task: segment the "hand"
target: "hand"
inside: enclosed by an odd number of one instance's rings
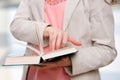
[[[61,48],[65,46],[67,42],[71,42],[73,44],[77,46],[80,46],[81,44],[82,43],[78,42],[71,37],[65,32],[63,32],[63,31],[53,27],[46,27],[45,31],[44,29],[43,37],[45,38],[49,37],[49,45],[51,50],[53,51],[53,50]]]
[[[60,59],[48,62],[46,62],[41,66],[37,66],[41,69],[45,69],[47,68],[60,67],[71,66],[71,61],[69,57],[68,56],[64,56],[60,58]]]

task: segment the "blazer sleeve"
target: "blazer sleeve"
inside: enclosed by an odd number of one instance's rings
[[[40,42],[43,42],[42,38],[43,40],[43,32],[46,26],[50,25],[46,23],[45,23],[41,21],[42,22],[35,21],[32,19],[32,15],[30,11],[30,3],[29,5],[30,1],[31,0],[22,0],[20,4],[17,12],[14,19],[11,24],[10,29],[14,37],[18,39],[19,40],[20,40],[30,43],[37,45],[38,45],[38,41],[35,29],[35,26],[38,26],[39,28],[40,33],[39,31],[39,33],[42,41]]]
[[[114,40],[114,24],[112,11],[110,5],[106,4],[103,0],[89,0],[92,2],[90,6],[90,22],[91,24],[92,40],[91,40],[93,44],[91,45],[93,46],[83,48],[79,47],[77,47],[79,51],[74,55],[72,56],[70,56],[72,64],[72,66],[70,67],[66,67],[65,69],[67,73],[71,76],[73,76],[88,72],[94,70],[95,70],[101,67],[105,66],[109,64],[114,60],[116,56],[116,52]]]

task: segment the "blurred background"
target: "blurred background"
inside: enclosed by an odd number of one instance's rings
[[[17,9],[20,2],[20,0],[0,0],[0,80],[21,80],[22,74],[23,66],[9,66],[5,67],[5,65],[3,68],[2,63],[3,63],[5,58],[7,55],[12,56],[16,56],[20,55],[20,56],[24,54],[25,50],[25,47],[23,46],[18,45],[17,42],[20,42],[14,38],[11,34],[9,30],[9,26],[14,17],[15,14]],[[100,69],[102,80],[120,80],[120,4],[115,4],[117,5],[113,5],[112,8],[114,16],[115,22],[115,36],[116,46],[118,53],[118,55],[115,61],[111,64],[101,69]],[[118,3],[120,3],[120,0],[118,0]],[[21,42],[24,43],[26,42]]]

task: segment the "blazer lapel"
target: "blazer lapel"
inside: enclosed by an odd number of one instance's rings
[[[71,18],[75,8],[76,8],[77,5],[80,0],[67,0],[67,2],[65,7],[64,16],[63,25],[63,29],[64,31],[67,27],[69,23],[70,19]]]
[[[63,29],[64,31],[67,27],[69,23],[70,19],[71,18],[75,8],[76,8],[77,5],[80,0],[67,0],[64,12],[63,25]],[[40,14],[41,12],[42,19],[44,19],[44,0],[36,0],[38,1],[37,5],[40,9]],[[39,3],[39,4],[38,5],[38,3]]]
[[[40,10],[39,15],[40,13],[43,21],[44,19],[44,0],[37,0],[36,6],[37,6],[39,12]]]

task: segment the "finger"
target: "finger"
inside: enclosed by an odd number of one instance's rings
[[[53,32],[50,32],[49,35],[49,45],[51,51],[52,48],[52,40]]]
[[[55,46],[57,37],[57,33],[55,31],[53,35],[52,34],[51,45],[51,50],[54,51],[55,50]]]
[[[64,47],[66,45],[68,38],[68,37],[67,33],[64,33],[63,35],[62,44],[61,42],[61,47]]]
[[[77,46],[80,46],[81,44],[81,43],[77,41],[70,37],[69,37],[68,41]]]
[[[60,64],[59,66],[60,61],[59,59],[59,61],[47,62],[42,65],[46,66],[43,68],[51,68],[61,66]]]
[[[59,49],[60,47],[63,35],[62,32],[59,32],[57,36],[56,43],[56,48],[54,49]]]

